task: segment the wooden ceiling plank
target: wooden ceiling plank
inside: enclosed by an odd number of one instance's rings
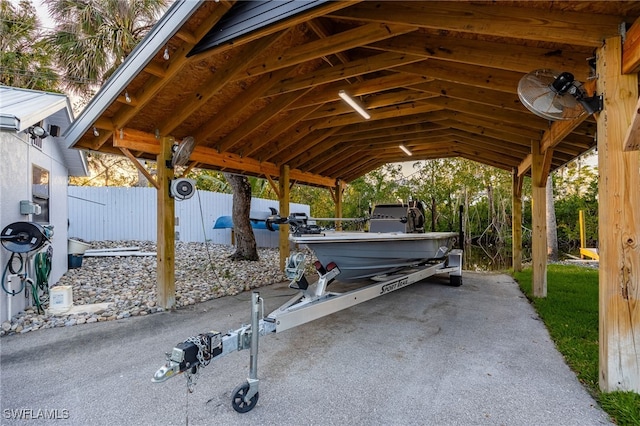
[[[526,149],[525,147],[518,145],[502,143],[495,143],[499,141],[479,135],[473,134],[458,130],[452,130],[452,134],[456,140],[471,146],[476,146],[495,153],[504,153],[510,156],[520,158],[520,161],[530,153],[530,149]]]
[[[439,130],[435,130],[426,132],[415,132],[400,134],[398,134],[391,136],[370,138],[368,139],[350,140],[342,135],[337,138],[341,142],[347,141],[352,144],[357,145],[369,145],[371,146],[383,144],[394,144],[396,145],[400,143],[421,140],[425,141],[436,140],[452,133],[451,129],[443,129]]]
[[[313,170],[317,169],[321,171],[321,167],[333,161],[334,158],[339,158],[349,149],[348,145],[345,144],[341,145],[316,147],[309,151],[314,153],[313,155],[305,154],[308,160],[304,162],[304,158],[301,157],[291,164],[298,164],[297,167],[303,170]]]
[[[267,92],[267,96],[298,90],[310,88],[323,84],[334,82],[361,75],[376,72],[422,60],[423,58],[413,55],[409,55],[392,52],[388,52],[364,59],[356,60],[344,65],[324,68],[296,78],[284,80],[280,85]],[[338,100],[338,95],[336,91],[334,100]]]
[[[522,74],[511,71],[475,66],[459,63],[443,61],[423,61],[397,67],[393,70],[400,72],[405,72],[440,80],[453,82],[481,88],[495,90],[510,93],[516,93],[517,87]]]
[[[363,132],[373,131],[387,129],[402,126],[423,123],[432,123],[448,119],[451,113],[447,111],[435,111],[430,113],[405,116],[389,119],[369,121],[362,123],[358,123],[343,127],[341,131],[337,133],[341,135],[352,134],[356,134]]]
[[[462,100],[443,97],[427,100],[426,102],[430,105],[463,113],[495,120],[503,121],[517,125],[522,125],[531,128],[537,128],[544,131],[548,126],[547,122],[543,119],[538,117],[531,113],[526,112],[506,111],[501,108],[483,104],[476,103],[471,100]]]
[[[252,63],[242,72],[242,76],[251,76],[260,75],[266,72],[271,72],[281,68],[300,64],[305,62],[352,49],[363,45],[416,30],[416,27],[404,25],[389,25],[374,23],[354,28],[336,34],[287,49],[279,55],[271,56],[265,60],[261,59]]]
[[[377,108],[385,107],[420,100],[432,98],[438,96],[437,94],[420,92],[409,90],[403,90],[401,91],[381,94],[364,98],[361,103],[372,112]],[[352,113],[353,109],[341,100],[328,103],[314,113],[306,117],[307,120],[335,116],[342,114]]]
[[[624,17],[590,13],[583,13],[525,7],[526,3],[516,7],[510,7],[494,2],[471,3],[467,2],[421,2],[391,3],[369,1],[329,14],[332,16],[366,22],[403,23],[427,28],[474,33],[502,37],[544,41],[592,47],[599,47],[604,37],[617,35],[617,27]]]
[[[460,123],[468,126],[467,129],[475,128],[477,130],[473,133],[484,134],[486,129],[489,129],[496,134],[500,132],[513,135],[519,137],[531,139],[539,139],[543,132],[538,129],[534,129],[523,126],[518,126],[513,124],[495,120],[491,120],[485,117],[480,117],[467,114],[458,114],[450,120],[453,122]],[[447,124],[451,125],[451,122],[444,121],[443,125]],[[529,146],[527,150],[531,150]]]
[[[317,145],[340,129],[339,126],[335,128],[319,130],[315,131],[292,146],[291,145],[275,153],[266,160],[279,164],[290,164],[297,157],[303,153],[308,151]]]
[[[586,59],[590,53],[585,50],[581,51],[562,49],[548,49],[503,42],[494,42],[456,38],[449,35],[436,35],[420,33],[403,35],[372,44],[367,47],[388,51],[403,52],[433,59],[457,62],[490,68],[495,68],[522,73],[527,73],[533,70],[544,68],[572,72],[577,80],[584,81],[589,75],[589,69]]]
[[[223,69],[219,70],[210,77],[193,92],[189,94],[184,102],[171,111],[171,113],[158,127],[161,135],[168,135],[188,117],[208,102],[223,86],[231,81],[245,66],[247,57],[253,57],[266,49],[273,44],[277,42],[283,33],[274,33],[251,44],[243,47],[226,65]]]
[[[326,38],[331,36],[331,30],[326,26],[324,22],[319,19],[315,19],[306,22],[307,27],[311,29],[319,38]],[[346,52],[338,52],[333,55],[343,64],[350,62],[350,59]],[[363,81],[362,75],[355,78],[359,81]],[[330,60],[326,56],[322,58],[329,62]]]
[[[424,133],[437,131],[444,128],[439,122],[432,122],[428,121],[422,122],[418,122],[413,124],[368,130],[362,130],[362,132],[345,134],[343,128],[338,132],[336,137],[340,138],[344,141],[348,141],[369,140],[377,138],[386,138],[398,135],[399,136],[417,133]]]
[[[498,107],[505,110],[530,113],[522,104],[516,93],[509,93],[485,88],[481,88],[453,82],[440,80],[437,80],[413,86],[413,89],[425,91],[431,93],[445,96],[456,99],[468,100],[477,103]]]
[[[422,114],[444,109],[440,106],[431,104],[425,105],[419,105],[412,103],[385,108],[380,108],[373,112],[371,118],[372,121],[404,116],[409,115]],[[348,114],[344,114],[327,119],[323,124],[316,127],[317,128],[323,128],[348,125],[361,122],[363,118],[355,112]]]
[[[232,98],[228,104],[221,107],[219,111],[224,111],[224,113],[215,115],[202,126],[194,136],[196,143],[200,143],[212,136],[226,124],[252,104],[263,95],[263,93],[287,75],[294,67],[288,67],[262,76],[254,83],[246,89],[243,93]]]
[[[312,105],[324,104],[336,100],[336,94],[341,90],[347,91],[353,96],[359,97],[404,87],[410,87],[413,85],[428,81],[428,79],[419,75],[404,73],[392,73],[386,76],[368,79],[358,83],[348,84],[341,81],[318,86],[306,97],[291,105],[291,109],[303,108]]]
[[[316,110],[320,106],[316,105],[304,109],[300,109],[289,112],[286,118],[279,121],[268,128],[266,132],[259,135],[243,143],[239,153],[243,156],[252,156],[264,147],[269,145],[290,129],[297,125],[309,114]]]
[[[260,111],[256,113],[229,134],[216,143],[217,150],[220,152],[225,152],[229,150],[276,115],[281,111],[287,108],[287,106],[301,97],[305,96],[310,89],[286,94],[277,98]]]
[[[136,108],[129,108],[123,107],[115,114],[113,120],[118,128],[126,127],[126,124],[164,88],[183,68],[190,61],[185,57],[196,44],[191,43],[183,43],[170,58],[168,65],[164,67],[162,75],[157,75],[146,82],[141,89],[132,94],[137,100]],[[193,35],[198,40],[211,29],[228,10],[232,6],[226,1],[218,4],[214,10],[203,22],[199,27],[197,33]],[[152,63],[147,66],[154,65]]]
[[[640,72],[640,18],[638,18],[625,34],[625,39],[623,44],[622,61],[622,74],[628,74],[636,73]]]

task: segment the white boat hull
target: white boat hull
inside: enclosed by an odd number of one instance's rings
[[[290,240],[298,244],[308,246],[314,253],[324,267],[333,261],[341,271],[337,279],[341,281],[350,281],[362,279],[391,272],[399,268],[410,266],[425,260],[435,258],[441,246],[450,249],[458,234],[453,232],[411,233],[390,232],[380,233],[345,232],[331,232],[323,234],[291,236]]]

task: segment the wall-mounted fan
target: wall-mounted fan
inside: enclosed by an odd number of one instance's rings
[[[172,156],[171,165],[173,168],[177,166],[182,166],[186,165],[195,146],[195,140],[192,136],[187,136],[179,143],[174,144],[172,148],[173,155]]]
[[[541,117],[553,121],[574,119],[584,114],[592,114],[602,109],[602,97],[597,95],[589,97],[580,82],[576,81],[570,72],[559,72],[547,69],[539,69],[526,74],[520,81],[518,85],[518,96],[527,109]]]

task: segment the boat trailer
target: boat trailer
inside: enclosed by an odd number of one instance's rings
[[[373,283],[360,288],[342,293],[327,291],[327,287],[339,276],[341,270],[332,262],[325,266],[315,261],[315,266],[319,279],[311,285],[304,276],[305,266],[305,258],[303,253],[295,253],[287,258],[285,272],[291,281],[289,287],[299,290],[299,293],[264,318],[264,301],[257,292],[252,292],[251,307],[251,323],[224,334],[216,331],[212,331],[191,337],[175,346],[171,353],[166,353],[166,363],[153,375],[152,382],[163,382],[181,373],[185,373],[188,391],[193,392],[199,371],[215,359],[243,349],[250,349],[250,366],[249,377],[233,390],[232,397],[232,406],[238,413],[244,413],[254,409],[259,397],[258,387],[259,381],[257,376],[259,337],[281,332],[386,294],[423,280],[434,275],[448,273],[451,286],[458,286],[462,285],[462,250],[441,247],[437,260],[427,260],[389,275],[373,277]]]

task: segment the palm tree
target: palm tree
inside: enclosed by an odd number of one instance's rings
[[[44,42],[40,24],[34,7],[29,0],[22,0],[17,4],[8,0],[0,0],[0,83],[8,86],[47,91],[55,91],[58,77],[52,66],[51,55],[52,51],[50,43]]]
[[[78,94],[91,93],[103,83],[126,58],[140,41],[152,27],[166,8],[168,0],[43,0],[49,9],[50,15],[57,24],[55,33],[50,37],[50,41],[56,48],[57,62],[62,69],[63,83],[68,89]]]

